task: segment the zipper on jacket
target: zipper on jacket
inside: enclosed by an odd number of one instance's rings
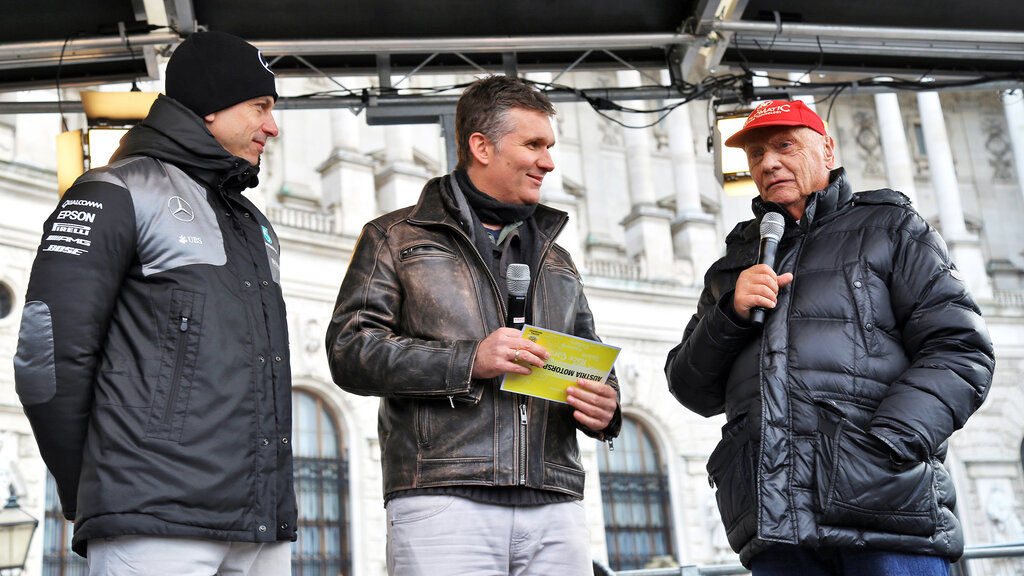
[[[167,399],[163,421],[164,424],[169,424],[173,417],[173,411],[183,369],[184,359],[187,346],[187,334],[189,327],[189,318],[186,311],[183,310],[180,319],[179,329],[180,333],[177,344],[177,354]]]
[[[401,250],[399,254],[400,259],[406,259],[421,254],[428,254],[430,253],[442,255],[449,258],[454,258],[456,257],[454,253],[444,247],[433,244],[419,244]]]
[[[527,443],[528,445],[527,427],[528,423],[527,416],[527,399],[521,396],[519,402],[520,426],[519,466],[519,485],[526,485]]]

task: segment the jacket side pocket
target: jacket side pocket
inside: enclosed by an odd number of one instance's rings
[[[172,294],[169,314],[163,342],[157,386],[152,399],[146,430],[146,437],[179,442],[188,410],[188,402],[197,360],[204,298],[204,294],[175,289]]]
[[[716,498],[722,521],[731,547],[738,552],[751,534],[756,534],[756,520],[757,504],[754,488],[754,456],[756,452],[751,443],[747,414],[741,414],[723,426],[722,439],[709,458],[707,466],[711,486],[716,489]]]
[[[819,522],[824,525],[856,527],[908,535],[927,536],[934,534],[939,516],[938,504],[934,490],[934,471],[930,462],[912,462],[894,463],[885,444],[858,427],[854,423],[832,410],[822,410],[819,414],[819,448],[816,459],[816,474],[819,508]]]

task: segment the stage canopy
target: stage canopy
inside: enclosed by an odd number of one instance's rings
[[[855,85],[869,89],[872,77],[889,76],[905,82],[936,81],[938,86],[1019,85],[1024,77],[1024,3],[999,0],[944,2],[917,0],[517,0],[502,2],[474,0],[209,0],[6,0],[0,22],[0,90],[103,84],[156,78],[158,54],[166,54],[184,37],[199,29],[221,30],[242,36],[261,48],[280,76],[374,76],[381,90],[374,94],[336,94],[334,98],[296,100],[291,107],[350,105],[359,97],[367,107],[398,92],[390,89],[394,78],[413,74],[550,72],[556,84],[569,70],[670,70],[669,83],[654,74],[641,75],[637,85],[604,94],[609,100],[679,97],[748,100],[756,95],[749,76],[754,70],[764,74],[809,73],[799,93],[826,89],[811,84],[826,75],[866,79]],[[562,99],[595,98],[600,107],[602,95],[566,92]],[[402,97],[430,102],[426,93]]]

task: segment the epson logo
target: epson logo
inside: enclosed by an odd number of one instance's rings
[[[95,219],[95,213],[73,210],[61,210],[57,216],[57,220],[68,220],[89,222],[92,223]]]
[[[65,208],[69,206],[81,206],[99,209],[102,210],[103,208],[103,203],[89,200],[78,200],[71,199],[64,201],[61,205],[62,208]]]

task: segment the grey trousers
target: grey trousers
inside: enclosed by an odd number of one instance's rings
[[[88,543],[88,576],[288,576],[291,572],[291,542],[260,543],[228,542],[201,539],[143,536],[123,536],[112,538],[91,539]]]
[[[593,576],[584,509],[580,501],[536,506],[508,506],[484,504],[451,495],[397,497],[387,505],[387,555],[388,573],[392,576]]]

